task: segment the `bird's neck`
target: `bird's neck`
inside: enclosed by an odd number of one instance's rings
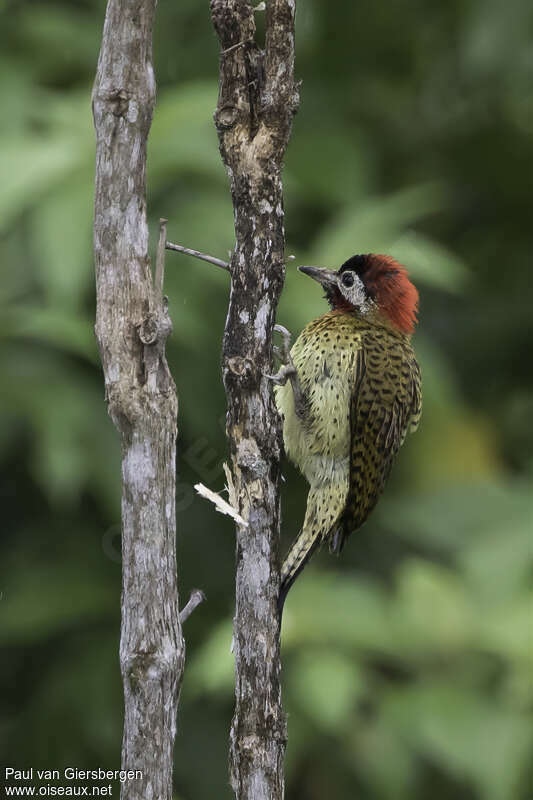
[[[323,315],[325,317],[347,316],[358,321],[362,326],[377,327],[386,329],[401,339],[410,340],[411,335],[400,329],[389,316],[381,311],[376,304],[372,304],[368,310],[364,313],[359,309],[346,302],[332,307],[330,311]]]

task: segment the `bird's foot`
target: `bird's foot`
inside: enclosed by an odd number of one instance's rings
[[[277,385],[284,386],[287,382],[287,381],[291,376],[296,375],[296,368],[292,365],[283,365],[277,373],[273,375],[268,374],[264,373],[264,377],[270,380]]]
[[[292,336],[288,329],[281,325],[277,324],[274,327],[274,331],[280,333],[282,338],[282,342],[281,347],[275,346],[274,350],[283,365],[292,365],[292,360],[290,350]]]
[[[290,346],[292,337],[289,331],[283,326],[279,325],[275,325],[274,330],[280,333],[282,337],[282,342],[280,346],[274,346],[274,353],[281,362],[281,366],[278,372],[274,375],[265,374],[265,377],[272,381],[276,384],[282,386],[286,384],[287,380],[297,375],[297,372],[290,353]]]
[[[291,340],[292,338],[290,332],[284,327],[280,325],[275,325],[274,330],[282,335],[281,346],[274,346],[274,353],[281,362],[281,366],[278,372],[274,375],[265,375],[265,377],[271,380],[278,385],[283,386],[290,380],[293,392],[295,413],[302,421],[307,417],[308,404],[301,387],[297,370],[292,358],[290,351]]]

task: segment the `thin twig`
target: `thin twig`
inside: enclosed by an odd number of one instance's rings
[[[251,41],[253,41],[253,39],[249,38],[247,39],[239,42],[221,51],[221,55],[224,55],[246,44]],[[258,8],[257,8],[253,10],[262,10]]]
[[[202,590],[196,589],[192,589],[188,602],[180,612],[179,617],[180,623],[183,624],[198,606],[206,599],[205,595]]]
[[[215,257],[203,253],[194,249],[184,247],[167,241],[166,244],[166,249],[175,251],[198,258],[215,265],[225,270],[229,271],[229,263]]]
[[[187,248],[183,246],[173,243],[167,241],[165,244],[166,249],[178,252],[195,257],[217,266],[229,272],[230,267],[228,262],[222,260],[191,248]],[[295,260],[295,256],[291,254],[292,255],[287,256],[285,263]],[[229,254],[231,259],[231,251]]]

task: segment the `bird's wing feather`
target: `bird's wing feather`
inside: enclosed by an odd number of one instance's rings
[[[384,332],[366,335],[364,344],[356,356],[350,414],[351,436],[350,471],[350,487],[343,519],[342,535],[336,537],[335,549],[340,551],[348,535],[362,525],[376,504],[391,470],[394,460],[409,429],[416,430],[421,410],[420,372],[412,350],[408,344]]]

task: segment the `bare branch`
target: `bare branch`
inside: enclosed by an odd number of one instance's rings
[[[192,589],[188,602],[181,611],[179,615],[180,624],[184,625],[183,624],[198,606],[206,599],[205,594],[201,590],[197,589]]]
[[[229,271],[229,263],[212,256],[210,256],[194,249],[184,247],[167,241],[166,244],[166,249],[179,252],[188,255],[192,256],[210,263]]]
[[[204,253],[200,251],[173,243],[167,241],[165,245],[166,249],[169,250],[178,252],[198,258],[221,268],[229,272],[230,267],[229,263],[218,258]],[[289,255],[286,260],[287,262],[295,259],[295,255]]]

